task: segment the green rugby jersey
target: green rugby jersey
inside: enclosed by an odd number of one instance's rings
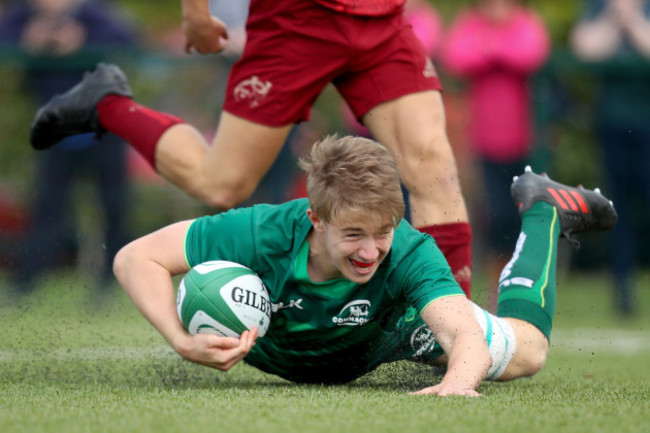
[[[391,250],[369,282],[361,285],[342,279],[321,283],[310,282],[307,272],[308,245],[306,238],[312,226],[307,216],[308,200],[298,199],[279,205],[258,205],[200,218],[193,222],[187,233],[185,250],[188,266],[193,266],[210,260],[226,260],[239,263],[255,271],[267,286],[273,307],[270,327],[265,337],[259,339],[244,361],[262,370],[297,382],[346,382],[367,373],[382,363],[413,355],[397,353],[393,346],[399,321],[411,305],[420,311],[430,302],[440,297],[463,294],[442,254],[431,237],[412,228],[408,222],[402,221],[396,230]]]

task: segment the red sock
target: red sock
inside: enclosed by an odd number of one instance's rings
[[[97,110],[100,124],[108,131],[118,136],[132,145],[149,163],[155,170],[155,150],[159,139],[166,130],[172,126],[185,121],[172,115],[152,110],[136,103],[130,98],[119,95],[108,95],[100,100],[97,106]]]
[[[435,239],[438,246],[447,260],[455,278],[469,299],[471,296],[471,250],[472,234],[470,225],[465,222],[427,226],[418,228],[420,231],[429,234]]]

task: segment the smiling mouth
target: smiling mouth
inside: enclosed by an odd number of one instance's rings
[[[371,263],[360,262],[353,259],[350,259],[350,261],[354,267],[358,269],[363,272],[370,270],[370,268],[376,263],[375,261],[369,262]]]

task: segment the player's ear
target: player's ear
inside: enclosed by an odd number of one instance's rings
[[[316,231],[321,232],[323,231],[323,222],[321,218],[311,209],[310,208],[306,210],[308,217],[312,225]]]

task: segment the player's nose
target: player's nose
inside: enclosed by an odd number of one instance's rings
[[[372,238],[368,238],[362,243],[361,247],[358,252],[359,257],[363,260],[367,262],[373,261],[377,259],[379,255],[379,249],[376,241]]]

